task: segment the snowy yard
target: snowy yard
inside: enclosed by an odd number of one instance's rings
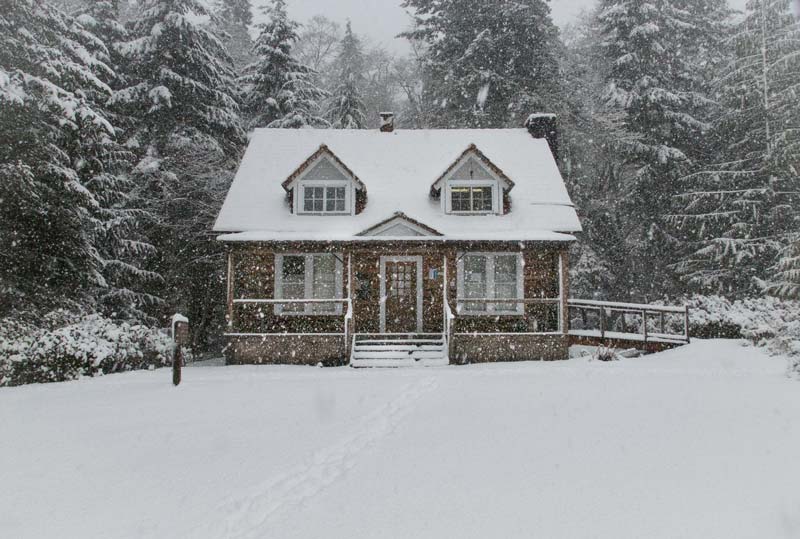
[[[297,537],[506,537],[711,538],[800,537],[800,383],[784,377],[785,361],[732,341],[706,341],[657,355],[611,363],[574,359],[567,362],[506,364],[400,370],[321,369],[305,367],[226,367],[186,368],[183,386],[172,388],[168,370],[122,374],[67,383],[0,389],[0,536],[9,538],[224,537],[284,538]]]

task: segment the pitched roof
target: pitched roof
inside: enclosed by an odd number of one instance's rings
[[[532,138],[526,129],[480,129],[396,130],[389,134],[375,130],[259,129],[254,132],[214,227],[217,232],[243,233],[220,236],[225,241],[310,240],[350,240],[365,237],[356,235],[397,212],[440,232],[443,239],[486,240],[543,240],[574,239],[568,234],[581,231],[581,225],[546,140]],[[356,216],[325,216],[292,214],[282,185],[313,155],[327,150],[369,188],[365,209]],[[471,145],[515,184],[510,193],[512,211],[505,215],[448,215],[443,212],[439,201],[430,196],[431,185],[447,171]]]
[[[427,235],[438,236],[443,236],[440,232],[416,220],[409,217],[402,212],[395,212],[393,215],[356,234],[358,236],[369,236],[386,225],[394,221],[396,221],[409,224],[427,233]]]
[[[475,156],[497,176],[505,181],[508,185],[509,189],[514,186],[514,182],[496,165],[479,150],[474,143],[469,145],[447,169],[437,178],[433,181],[432,186],[435,187],[468,156],[473,155]]]
[[[354,174],[350,168],[323,143],[319,148],[300,164],[282,183],[282,187],[287,190],[295,179],[299,176],[312,164],[321,156],[326,155],[336,162],[344,171],[350,175],[352,180],[356,182],[361,189],[365,188],[363,182]]]

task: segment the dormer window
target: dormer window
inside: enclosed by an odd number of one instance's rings
[[[283,188],[290,193],[289,199],[292,205],[292,212],[300,215],[355,215],[358,211],[359,199],[362,209],[366,194],[366,187],[344,163],[325,145],[321,146],[282,183]]]
[[[347,185],[320,185],[310,182],[304,182],[301,186],[303,204],[302,209],[302,213],[314,213],[318,214],[327,213],[339,214],[350,213],[348,206],[348,189]]]
[[[432,186],[433,196],[440,196],[443,211],[448,214],[479,215],[491,214],[502,215],[504,211],[503,201],[505,193],[513,187],[513,182],[481,152],[474,145],[470,145],[455,162],[450,165],[445,173],[436,180]]]
[[[477,186],[473,183],[463,185],[458,182],[450,183],[451,213],[490,213],[494,212],[493,199],[494,201],[492,184]]]

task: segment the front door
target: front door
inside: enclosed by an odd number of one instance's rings
[[[382,284],[384,301],[384,309],[382,309],[381,331],[388,333],[412,333],[421,331],[420,322],[420,299],[421,283],[419,282],[420,274],[419,270],[421,261],[415,257],[404,257],[402,258],[388,258],[383,260]]]

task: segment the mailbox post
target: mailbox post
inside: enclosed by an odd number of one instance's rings
[[[182,315],[177,313],[172,317],[171,330],[171,335],[174,343],[173,362],[172,368],[173,374],[173,385],[178,386],[181,381],[181,372],[183,361],[182,347],[189,344],[189,319]]]

